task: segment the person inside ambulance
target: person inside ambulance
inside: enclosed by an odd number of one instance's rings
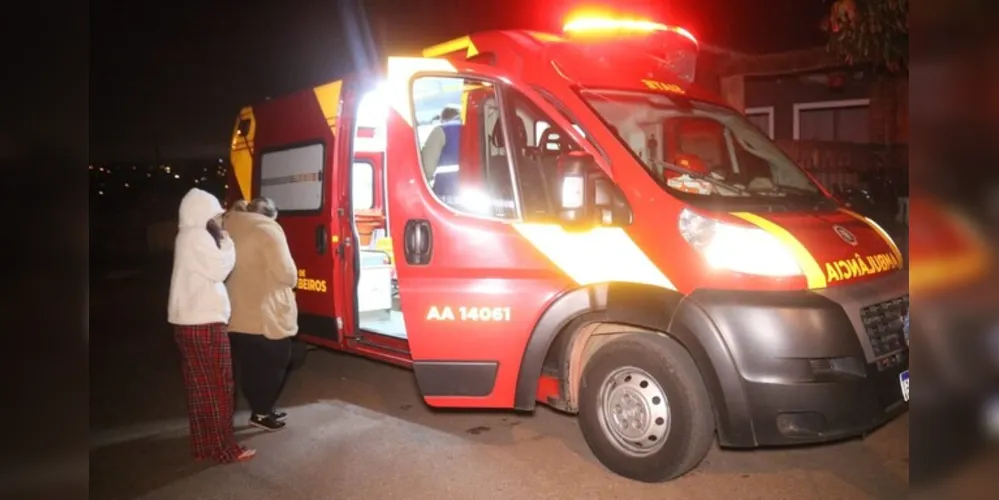
[[[425,175],[435,194],[446,203],[452,203],[457,193],[459,185],[459,170],[460,140],[461,130],[460,109],[448,104],[440,113],[440,124],[431,131],[426,140],[421,151],[421,158]]]
[[[765,161],[747,152],[734,143],[737,169],[733,164],[729,149],[730,133],[722,123],[709,118],[695,117],[683,117],[666,121],[667,149],[671,163],[701,175],[709,175],[714,179],[724,182],[740,190],[746,189],[747,184],[757,188],[771,189],[769,166]],[[682,191],[708,194],[737,195],[738,191],[722,188],[718,183],[711,183],[679,172],[665,171],[664,176],[668,185]]]
[[[726,148],[722,125],[713,120],[689,117],[666,120],[664,128],[667,138],[667,147],[668,161],[700,175],[713,175],[723,181],[731,170],[725,157]],[[711,194],[714,190],[715,186],[709,182],[679,172],[664,170],[663,176],[669,186],[681,191],[705,194]]]

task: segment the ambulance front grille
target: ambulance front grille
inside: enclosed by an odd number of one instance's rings
[[[909,296],[905,295],[897,298],[867,306],[861,309],[861,319],[870,342],[879,371],[905,364],[908,357],[908,346],[905,338],[904,327],[904,320],[909,308]]]

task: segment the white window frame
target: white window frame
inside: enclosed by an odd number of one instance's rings
[[[771,140],[774,140],[774,106],[767,106],[765,107],[756,107],[746,108],[744,113],[747,117],[751,115],[767,115],[768,128],[766,132],[768,136]]]
[[[859,99],[853,99],[796,103],[793,106],[793,140],[800,140],[800,112],[803,110],[818,110],[859,107],[870,107],[870,98],[861,98]]]

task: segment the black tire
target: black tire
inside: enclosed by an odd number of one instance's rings
[[[300,368],[305,364],[308,352],[310,350],[310,346],[306,343],[297,339],[292,339],[292,344],[291,357],[289,365],[289,371],[294,371]]]
[[[579,419],[581,430],[590,449],[604,466],[617,474],[634,480],[651,483],[668,481],[684,474],[696,467],[703,459],[711,447],[715,433],[714,414],[707,389],[693,360],[682,346],[672,339],[652,334],[632,334],[613,341],[599,349],[588,362],[582,376],[579,399]],[[620,450],[605,432],[601,419],[601,388],[605,380],[618,369],[627,366],[639,368],[655,379],[666,398],[669,410],[669,429],[661,448],[646,456],[635,456]]]

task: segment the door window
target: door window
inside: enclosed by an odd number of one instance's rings
[[[364,161],[355,161],[353,165],[352,178],[352,201],[354,210],[364,210],[374,208],[374,170],[371,163]]]
[[[488,81],[455,77],[427,76],[415,79],[412,88],[414,122],[419,133],[419,155],[424,175],[435,197],[442,203],[460,212],[500,219],[515,219],[517,215],[510,161],[504,139],[505,135],[495,86]]]

